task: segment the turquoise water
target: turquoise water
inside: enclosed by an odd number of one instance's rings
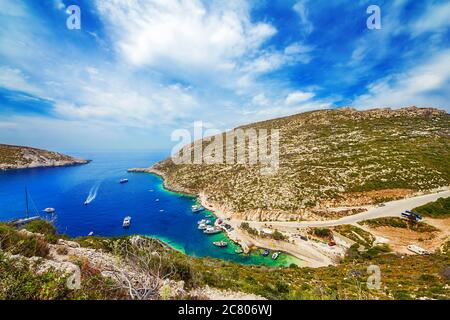
[[[100,152],[98,153],[71,153],[75,155],[93,161],[87,165],[57,168],[45,168],[0,172],[0,220],[5,221],[23,217],[25,210],[25,188],[27,188],[30,196],[29,206],[30,215],[46,215],[41,211],[47,207],[54,207],[57,211],[55,224],[59,231],[74,237],[87,235],[91,232],[99,236],[112,236],[138,234],[147,235],[159,238],[175,248],[189,255],[202,257],[207,256],[248,264],[289,265],[297,260],[283,253],[275,262],[269,257],[262,257],[258,252],[250,255],[236,254],[234,250],[239,248],[222,234],[207,236],[197,229],[197,221],[213,213],[206,211],[196,215],[189,209],[196,201],[195,197],[186,196],[165,190],[162,185],[162,179],[154,175],[139,173],[127,173],[126,169],[134,167],[146,167],[166,157],[164,152]],[[132,216],[132,223],[129,229],[122,229],[122,222],[125,216]],[[211,242],[222,240],[230,242],[227,248],[217,248]],[[118,183],[121,178],[128,178],[130,183],[124,184]],[[85,200],[90,200],[89,206],[84,205]]]

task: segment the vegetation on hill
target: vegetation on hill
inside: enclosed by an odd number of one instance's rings
[[[170,158],[156,164],[152,167],[163,175],[167,186],[180,191],[206,195],[207,200],[229,211],[248,219],[277,219],[282,215],[286,220],[302,218],[307,219],[313,215],[331,216],[332,212],[325,209],[330,206],[350,206],[381,202],[405,196],[419,190],[425,190],[448,185],[450,180],[450,168],[447,163],[450,156],[450,141],[448,133],[450,117],[446,112],[433,109],[421,109],[412,107],[398,110],[380,109],[357,111],[349,108],[309,112],[244,126],[240,129],[280,129],[280,168],[272,175],[261,175],[261,165],[219,164],[212,165],[188,164],[175,165]],[[184,150],[193,153],[193,143]],[[210,142],[202,141],[203,148],[207,147]]]
[[[387,246],[376,246],[362,252],[358,251],[357,245],[351,248],[342,263],[335,267],[311,268],[285,267],[246,266],[210,258],[196,258],[188,256],[169,248],[156,240],[146,239],[152,242],[152,252],[146,252],[137,244],[131,244],[128,237],[112,238],[86,237],[75,240],[93,252],[102,252],[110,254],[127,263],[147,261],[147,257],[162,257],[158,262],[145,264],[149,273],[157,271],[170,276],[170,281],[183,281],[184,294],[176,297],[187,299],[200,298],[187,293],[206,285],[215,288],[238,291],[255,294],[271,299],[415,299],[420,298],[449,299],[448,288],[450,280],[446,275],[446,269],[450,262],[449,244],[443,247],[443,251],[426,256],[408,256],[402,257],[392,254]],[[0,253],[0,299],[130,299],[129,293],[115,283],[113,278],[108,278],[92,259],[75,260],[81,270],[81,288],[77,290],[69,290],[65,284],[67,277],[57,270],[52,269],[37,273],[30,262],[25,260],[20,262],[10,257],[10,249],[19,244],[23,238],[11,238],[8,246],[2,246]],[[371,290],[367,288],[366,283],[368,276],[367,269],[368,265],[378,265],[381,271],[381,290]],[[13,233],[22,233],[2,223],[2,235]],[[39,230],[53,231],[42,224]],[[122,271],[126,271],[130,265],[124,265]],[[162,299],[163,295],[152,297]],[[133,259],[139,256],[139,261]]]
[[[79,159],[55,152],[39,149],[29,147],[0,144],[0,170],[19,169],[39,167],[59,166],[79,164],[84,164],[89,161]]]
[[[340,225],[342,226],[335,227],[334,230],[335,231],[340,234],[353,241],[361,245],[365,248],[368,249],[372,247],[375,239],[373,235],[366,231],[360,228],[356,227],[352,225]]]
[[[431,202],[422,206],[414,208],[413,211],[418,213],[424,216],[426,216],[434,218],[443,218],[450,217],[450,197],[446,197],[448,198],[440,198],[437,200],[433,202]]]
[[[382,227],[390,227],[408,229],[418,232],[434,232],[438,230],[430,225],[423,222],[412,222],[405,219],[394,217],[387,217],[385,218],[380,218],[363,221],[360,223],[363,224],[368,225],[375,228]]]

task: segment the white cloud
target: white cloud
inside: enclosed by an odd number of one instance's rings
[[[163,63],[172,65],[220,69],[228,69],[234,66],[234,61],[245,54],[249,54],[276,33],[276,28],[266,23],[251,23],[248,4],[243,1],[212,2],[207,6],[200,1],[192,0],[164,0],[132,1],[112,0],[96,2],[98,10],[112,33],[118,51],[127,61],[136,66],[159,66]]]
[[[302,31],[306,34],[310,34],[313,30],[314,28],[308,17],[308,12],[306,4],[307,4],[307,0],[299,0],[293,7],[294,11],[299,15]]]
[[[446,50],[433,56],[427,61],[414,67],[410,70],[406,72],[384,78],[370,85],[367,93],[356,98],[352,104],[356,107],[368,108],[389,106],[390,107],[401,107],[413,105],[424,107],[438,107],[450,110],[450,92],[446,89],[450,87],[450,50]]]
[[[64,10],[66,6],[65,5],[62,0],[52,0],[54,1],[54,5],[56,9],[60,10]]]
[[[286,97],[285,102],[285,104],[290,106],[298,104],[306,101],[309,100],[315,96],[315,94],[310,92],[296,91],[291,93]]]
[[[450,2],[436,4],[432,3],[428,4],[426,9],[422,17],[414,22],[412,26],[412,31],[414,35],[419,35],[426,32],[443,32],[447,31],[450,26]]]
[[[41,94],[41,90],[37,87],[31,84],[27,76],[20,69],[12,68],[8,66],[0,66],[0,87],[15,91],[19,91],[31,94],[33,95],[37,95]]]

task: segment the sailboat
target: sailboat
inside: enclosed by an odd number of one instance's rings
[[[41,218],[38,214],[38,212],[34,203],[32,200],[31,198],[31,200],[34,206],[35,211],[37,215],[35,216],[30,217],[29,214],[29,210],[28,197],[29,197],[27,188],[25,188],[25,203],[26,205],[25,218],[14,220],[10,222],[15,226],[20,226],[35,220],[40,220]]]

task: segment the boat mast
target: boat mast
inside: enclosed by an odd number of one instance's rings
[[[26,186],[25,188],[26,204],[26,218],[30,217],[29,216],[29,212],[28,201],[28,194]]]

